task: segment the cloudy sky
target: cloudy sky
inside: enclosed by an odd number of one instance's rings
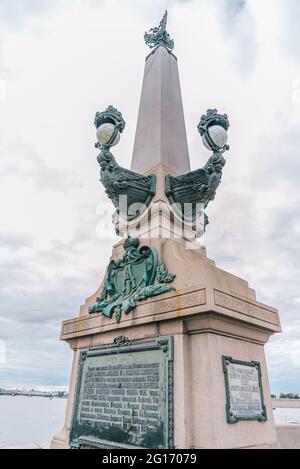
[[[175,40],[175,53],[178,57],[192,167],[196,169],[205,163],[208,155],[202,145],[196,128],[201,114],[211,106],[229,114],[231,122],[230,137],[231,151],[228,155],[222,186],[208,212],[211,221],[205,241],[209,255],[220,267],[246,279],[257,292],[258,299],[279,308],[284,333],[272,338],[267,348],[271,387],[273,391],[300,391],[300,260],[299,249],[300,227],[300,198],[299,181],[300,159],[300,69],[299,41],[300,4],[299,0],[55,0],[0,0],[0,191],[1,209],[0,256],[0,386],[64,386],[68,384],[72,354],[67,345],[58,341],[61,320],[77,316],[80,304],[99,286],[115,239],[112,226],[104,221],[113,211],[98,180],[93,121],[95,112],[112,103],[121,110],[128,125],[115,154],[120,164],[130,166],[145,57],[148,52],[143,40],[144,31],[159,22],[166,7],[169,11],[169,32]]]

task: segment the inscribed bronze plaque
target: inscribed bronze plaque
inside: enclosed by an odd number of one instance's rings
[[[173,344],[172,337],[165,337],[136,341],[130,341],[124,337],[119,337],[110,345],[87,350],[81,351],[70,441],[70,447],[131,448],[171,448],[173,444]]]
[[[223,356],[223,369],[225,377],[226,397],[226,411],[228,423],[236,423],[241,420],[256,420],[263,422],[267,420],[267,415],[264,401],[261,373],[261,367],[259,362],[247,362],[231,359],[233,358]]]

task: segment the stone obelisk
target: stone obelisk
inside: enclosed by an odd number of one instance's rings
[[[144,77],[142,89],[131,169],[140,173],[147,173],[158,165],[164,165],[167,170],[175,174],[182,174],[190,171],[190,166],[185,124],[178,69],[177,59],[173,53],[160,44],[147,58],[145,66]]]
[[[197,128],[214,153],[203,168],[191,172],[178,71],[177,60],[172,51],[174,43],[166,32],[166,13],[160,25],[144,35],[152,50],[146,61],[131,170],[121,168],[110,151],[125,128],[125,122],[120,112],[111,106],[96,115],[101,180],[116,209],[116,230],[124,238],[114,246],[105,277],[98,290],[81,306],[79,316],[63,322],[60,338],[69,344],[74,354],[65,424],[63,430],[53,438],[52,448],[273,448],[278,447],[273,416],[264,346],[272,335],[281,331],[278,310],[257,301],[255,292],[246,281],[220,269],[206,255],[205,249],[189,249],[188,240],[196,247],[198,231],[193,228],[199,212],[194,207],[196,201],[205,208],[215,195],[225,163],[223,153],[228,149],[224,136],[229,124],[227,118],[210,109]],[[129,201],[141,204],[142,209],[133,211],[121,206],[120,198],[125,195]],[[188,228],[181,236],[174,236],[175,218]],[[188,222],[181,212],[185,201],[192,206]],[[137,235],[132,235],[133,225]]]

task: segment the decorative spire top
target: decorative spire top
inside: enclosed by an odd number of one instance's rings
[[[151,28],[149,32],[145,32],[144,38],[146,43],[151,49],[160,45],[164,46],[168,50],[172,51],[174,47],[174,42],[166,30],[167,22],[167,16],[168,14],[166,10],[165,13],[158,27]]]

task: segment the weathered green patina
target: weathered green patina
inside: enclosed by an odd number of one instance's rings
[[[228,424],[235,424],[240,421],[251,420],[256,420],[260,422],[267,422],[267,413],[264,401],[261,366],[259,362],[253,361],[249,362],[233,359],[232,357],[224,356],[222,358],[223,369],[225,380],[226,402],[226,415]],[[235,369],[230,369],[235,366]]]
[[[202,115],[199,123],[197,128],[202,138],[204,136],[206,141],[211,149],[212,149],[214,153],[223,153],[231,148],[226,144],[220,148],[214,141],[211,136],[209,132],[210,127],[215,126],[219,126],[223,127],[227,131],[230,126],[229,120],[227,114],[222,115],[218,113],[217,109],[209,109],[206,114]]]
[[[107,144],[102,145],[98,142],[94,145],[101,150],[97,158],[100,168],[100,179],[104,187],[106,193],[113,203],[117,210],[117,214],[119,214],[127,220],[132,220],[142,214],[147,208],[156,192],[156,175],[144,176],[120,166],[119,165],[110,151],[110,147],[115,140],[118,132],[122,133],[125,127],[125,122],[120,112],[111,105],[105,111],[96,113],[95,119],[94,123],[97,129],[102,125],[106,123],[113,124],[115,128],[113,135]]]
[[[195,220],[199,211],[202,212],[215,197],[217,189],[221,182],[222,174],[222,170],[226,163],[224,158],[221,153],[215,153],[208,161],[204,168],[199,169],[186,174],[174,177],[169,175],[166,176],[166,194],[170,203],[175,211],[186,220]]]
[[[166,30],[167,22],[167,11],[165,11],[163,18],[158,27],[152,28],[151,27],[150,31],[145,33],[144,38],[146,43],[151,49],[160,46],[164,46],[168,50],[172,51],[174,47],[174,42]]]
[[[151,246],[145,246],[139,247],[139,239],[128,237],[124,242],[125,253],[122,259],[112,260],[108,267],[106,279],[102,291],[95,304],[89,308],[89,313],[99,313],[111,319],[115,312],[117,322],[120,322],[122,313],[127,314],[135,308],[138,302],[157,295],[173,290],[168,284],[174,280],[175,275],[169,274],[162,262],[159,261],[157,252],[155,248]]]
[[[139,340],[130,340],[125,337],[116,337],[113,343],[94,348],[81,350],[79,357],[78,371],[70,435],[70,447],[75,449],[90,448],[132,449],[142,448],[169,449],[174,447],[173,371],[173,337],[162,337]]]
[[[181,175],[174,177],[167,174],[165,182],[165,191],[169,201],[175,211],[183,220],[190,221],[195,221],[199,215],[203,215],[204,209],[208,206],[209,202],[214,200],[218,188],[221,182],[222,176],[222,171],[226,163],[223,153],[229,149],[229,145],[225,145],[220,149],[213,141],[209,133],[209,128],[214,125],[222,126],[227,132],[229,127],[229,123],[227,115],[219,115],[216,109],[209,109],[206,114],[202,116],[198,128],[200,135],[205,137],[207,143],[214,153],[203,168]],[[204,213],[204,225],[208,225],[208,217]]]

